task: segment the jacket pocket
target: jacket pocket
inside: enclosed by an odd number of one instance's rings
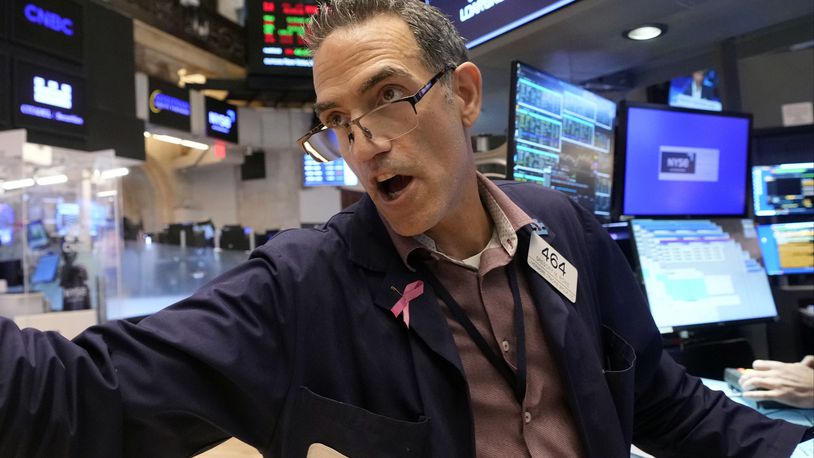
[[[604,361],[603,372],[614,402],[622,429],[628,444],[631,440],[633,424],[635,368],[636,356],[635,351],[632,346],[608,326],[603,325],[603,339]]]
[[[319,444],[348,457],[418,457],[425,455],[425,447],[429,430],[429,420],[423,416],[416,421],[401,420],[377,414],[356,406],[321,396],[301,386],[292,410],[291,427],[287,438],[284,457],[306,457],[312,444]]]

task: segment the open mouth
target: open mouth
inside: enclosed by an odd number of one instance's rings
[[[412,176],[396,175],[388,179],[378,182],[378,188],[381,194],[389,201],[395,200],[409,184],[412,180]]]

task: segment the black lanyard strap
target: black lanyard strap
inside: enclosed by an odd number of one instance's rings
[[[423,265],[417,266],[419,271],[425,278],[441,300],[445,303],[455,319],[465,330],[481,352],[512,388],[518,403],[522,406],[526,390],[527,371],[523,309],[513,261],[505,267],[514,302],[514,309],[513,320],[516,340],[517,370],[516,374],[506,361],[490,347],[486,340],[466,314],[463,309],[436,277]]]

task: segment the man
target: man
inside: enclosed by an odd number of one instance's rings
[[[713,87],[703,84],[706,78],[707,72],[706,70],[697,70],[692,73],[692,78],[687,83],[682,91],[682,94],[695,98],[700,98],[708,100],[717,100]]]
[[[71,344],[55,335],[16,330],[7,322],[0,323],[0,456],[188,456],[233,435],[270,456],[564,456],[627,457],[631,440],[660,456],[788,456],[805,429],[766,418],[705,389],[661,352],[660,337],[623,257],[592,217],[561,194],[527,184],[492,184],[475,173],[468,131],[480,111],[481,85],[479,69],[467,61],[463,43],[446,18],[418,0],[336,0],[321,10],[308,35],[314,54],[314,79],[320,125],[300,141],[315,158],[345,157],[370,196],[334,217],[323,229],[285,231],[254,252],[248,262],[202,288],[191,297],[134,325],[115,322],[86,331]]]

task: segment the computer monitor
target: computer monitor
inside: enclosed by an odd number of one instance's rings
[[[743,323],[773,319],[777,313],[766,271],[763,267],[756,229],[750,219],[724,219],[674,220],[635,219],[631,222],[637,255],[646,294],[654,320],[663,334],[686,329],[725,324]]]
[[[321,163],[316,161],[308,155],[304,153],[303,158],[303,187],[328,186],[353,186],[358,184],[358,179],[344,160],[339,159],[326,163]]]
[[[719,95],[717,72],[712,69],[702,69],[696,71],[689,75],[672,78],[670,82],[669,95],[669,105],[673,106],[691,108],[713,111],[722,111],[722,106]]]
[[[760,239],[760,244],[768,275],[807,274],[814,274],[814,222],[794,222],[765,225],[761,225],[757,228]]]
[[[626,103],[620,108],[619,135],[616,164],[615,211],[629,216],[683,216],[681,217],[746,216],[748,161],[751,124],[752,118],[750,114],[683,109],[650,104]]]
[[[30,249],[38,249],[46,247],[50,244],[48,234],[42,221],[36,220],[38,221],[33,221],[27,224],[27,244]]]
[[[61,255],[53,253],[48,253],[39,257],[36,264],[35,269],[30,278],[30,283],[35,284],[49,283],[54,281],[56,279]]]
[[[752,181],[754,210],[755,216],[797,215],[809,215],[814,214],[814,162],[807,163],[796,163],[756,166],[752,168]]]
[[[562,191],[594,214],[604,218],[610,218],[613,162],[614,124],[616,105],[610,101],[516,60],[512,65],[512,70],[507,157],[507,178],[519,181],[530,181]]]

